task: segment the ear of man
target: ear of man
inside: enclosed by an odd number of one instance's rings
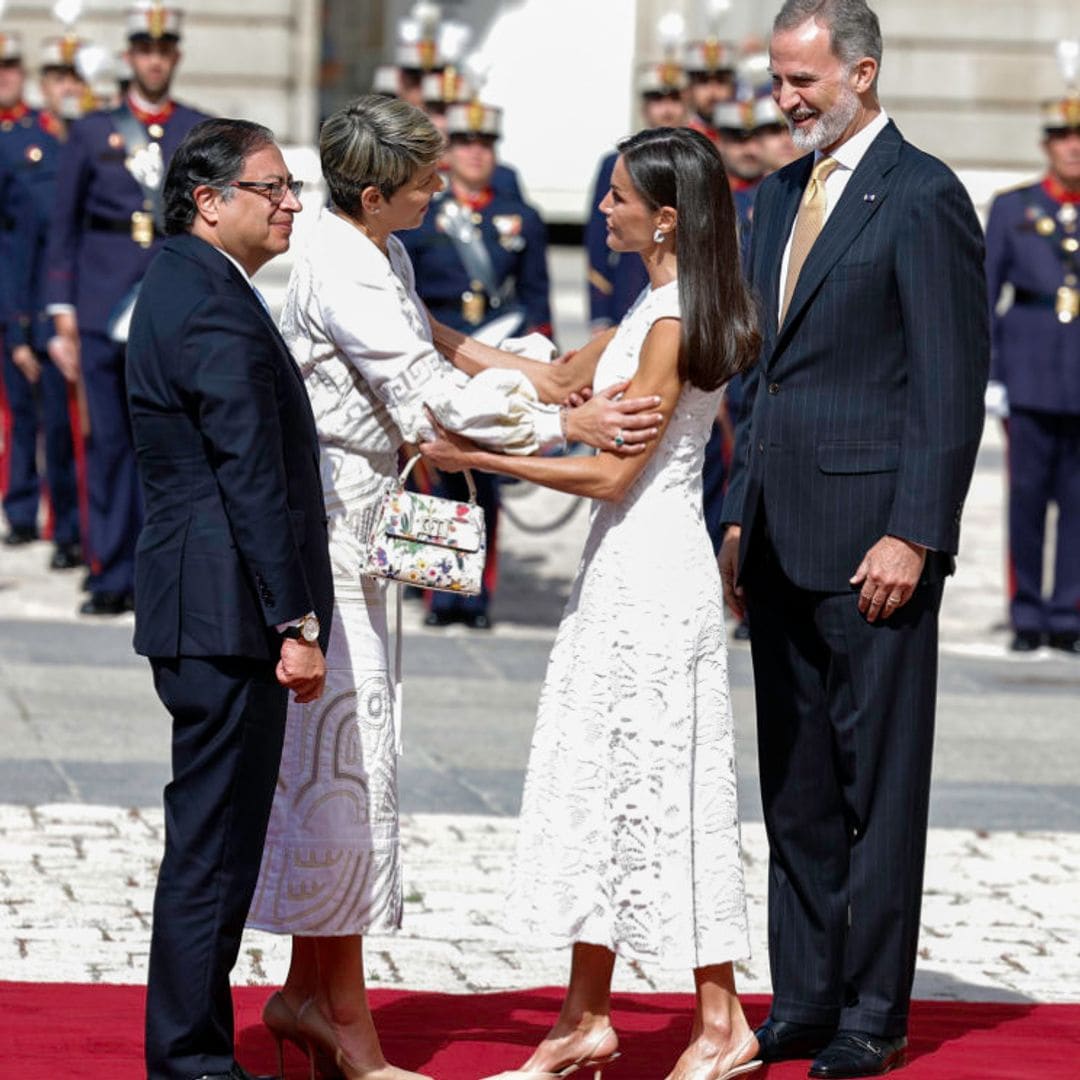
[[[216,226],[220,216],[219,206],[223,194],[209,185],[199,185],[192,191],[192,197],[199,217],[206,225],[212,227]]]
[[[878,64],[872,57],[864,57],[855,63],[852,70],[853,89],[856,93],[861,95],[875,92],[875,86],[878,73]]]

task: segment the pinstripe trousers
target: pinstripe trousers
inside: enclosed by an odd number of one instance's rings
[[[802,590],[785,577],[763,528],[757,528],[749,551],[745,577],[755,678],[761,790],[770,849],[769,902],[770,965],[774,992],[772,1018],[895,1037],[905,1033],[917,948],[927,824],[937,676],[937,618],[944,583],[920,584],[910,601],[890,619],[870,625],[857,609],[858,590],[836,593]]]

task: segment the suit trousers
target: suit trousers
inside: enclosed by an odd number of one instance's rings
[[[1080,415],[1049,413],[1013,407],[1008,424],[1009,500],[1009,554],[1014,586],[1011,599],[1011,621],[1015,630],[1039,633],[1080,633]],[[1055,564],[1050,598],[1043,597],[1046,522],[1049,502],[1056,502],[1058,513]]]
[[[151,659],[156,691],[173,718],[172,781],[165,787],[165,850],[155,893],[146,1010],[146,1057],[149,1080],[190,1080],[205,1074],[228,1073],[233,1066],[233,1016],[229,976],[237,958],[241,937],[257,878],[282,751],[288,692],[276,682],[273,662],[241,658],[199,658]]]
[[[42,371],[38,384],[31,384],[14,363],[9,349],[4,348],[3,374],[11,418],[11,440],[7,488],[3,501],[5,515],[11,527],[36,528],[41,500],[41,478],[38,465],[38,436],[43,433],[45,476],[53,511],[53,539],[58,544],[78,543],[79,537],[79,514],[74,451],[68,407],[68,383],[46,354],[34,351]]]
[[[87,470],[89,505],[88,548],[94,577],[93,592],[125,593],[133,590],[135,549],[142,522],[142,500],[127,404],[124,346],[99,333],[86,332],[81,335],[81,362],[91,428],[87,444]]]
[[[836,593],[801,590],[785,576],[763,528],[755,530],[744,575],[751,626],[762,800],[770,850],[768,919],[774,1019],[825,1025],[890,1037],[905,1034],[917,947],[926,838],[937,677],[937,619],[943,583],[919,585],[910,601],[891,618],[871,625],[858,611],[858,590]]]

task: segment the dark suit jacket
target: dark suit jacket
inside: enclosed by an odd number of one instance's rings
[[[779,171],[761,184],[755,204],[750,277],[762,308],[763,351],[749,379],[723,520],[743,525],[740,571],[759,511],[764,506],[770,539],[785,573],[798,587],[843,592],[866,551],[886,533],[917,542],[943,554],[927,560],[929,579],[949,572],[957,548],[962,505],[970,480],[983,423],[983,397],[989,361],[989,336],[981,229],[966,192],[946,165],[909,145],[891,122],[870,145],[806,260],[783,326],[777,328],[781,258],[814,160],[810,154]]]
[[[224,655],[273,660],[281,649],[275,626],[314,610],[321,621],[325,651],[333,597],[317,438],[311,407],[298,369],[271,319],[234,265],[210,245],[190,235],[170,239],[148,269],[133,317],[127,352],[127,385],[136,452],[145,500],[145,521],[136,554],[136,652],[153,657]]]

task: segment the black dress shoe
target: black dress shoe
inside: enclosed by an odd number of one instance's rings
[[[57,543],[49,565],[51,569],[58,570],[73,569],[83,564],[81,544],[77,542],[69,542],[67,543]]]
[[[435,610],[429,610],[425,616],[424,621],[424,625],[430,627],[444,627],[456,621],[455,617],[452,613]]]
[[[801,1058],[812,1058],[828,1044],[835,1034],[835,1027],[803,1024],[770,1018],[754,1032],[760,1046],[757,1057],[766,1063]]]
[[[231,1070],[226,1073],[204,1074],[195,1080],[280,1080],[272,1074],[256,1076],[247,1072],[238,1064],[234,1064]]]
[[[1042,643],[1042,635],[1036,631],[1018,630],[1015,634],[1010,646],[1011,651],[1018,652],[1030,652],[1038,650]]]
[[[9,531],[4,537],[3,542],[5,546],[19,546],[34,542],[39,539],[38,529],[33,526],[12,526]]]
[[[463,616],[463,621],[468,628],[479,630],[488,630],[492,628],[492,621],[486,613],[476,613]]]
[[[749,623],[745,618],[739,622],[734,631],[733,636],[736,641],[746,641],[750,640],[751,633]]]
[[[78,608],[81,614],[93,616],[112,616],[121,614],[134,609],[131,594],[104,591],[91,593],[90,597]]]
[[[907,1041],[905,1037],[887,1038],[859,1032],[843,1031],[838,1033],[825,1049],[814,1060],[808,1073],[809,1078],[856,1078],[882,1075],[905,1064]]]
[[[1053,648],[1074,655],[1080,655],[1080,634],[1074,633],[1053,633],[1049,635],[1048,643]]]

